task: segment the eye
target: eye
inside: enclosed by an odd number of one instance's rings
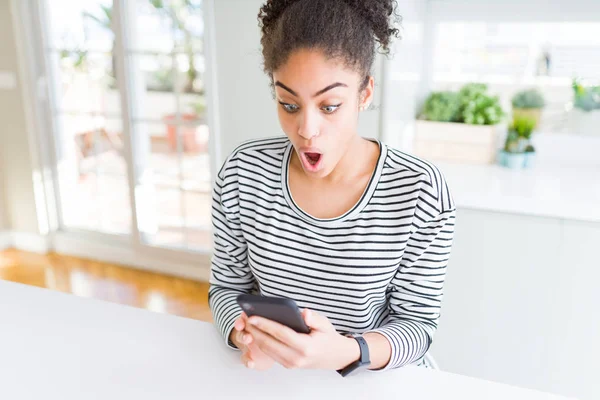
[[[285,110],[286,112],[291,113],[295,113],[299,108],[297,105],[285,103],[283,102],[279,102]]]
[[[337,109],[342,105],[340,104],[336,105],[333,105],[325,106],[321,108],[326,114],[332,114],[337,111]]]

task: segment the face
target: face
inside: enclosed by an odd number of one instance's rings
[[[320,178],[328,176],[335,168],[351,146],[359,140],[357,129],[359,112],[371,103],[373,92],[373,77],[370,78],[366,89],[359,93],[360,87],[365,78],[355,71],[345,67],[339,61],[326,59],[319,51],[309,50],[299,50],[292,54],[286,63],[273,73],[279,118],[282,128],[292,143],[304,172],[311,177]]]

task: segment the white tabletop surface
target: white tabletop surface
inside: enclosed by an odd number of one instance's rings
[[[600,167],[551,166],[537,166],[531,169],[519,170],[508,169],[497,165],[478,165],[435,163],[445,176],[458,208],[512,213],[555,218],[595,222],[600,222]]]
[[[295,371],[276,368],[268,372],[258,372],[246,369],[239,363],[237,351],[228,350],[212,325],[197,321],[17,284],[0,280],[0,399],[58,399],[62,400],[103,399],[117,400],[124,399],[221,399],[226,398],[249,399],[353,399],[358,398],[439,399],[563,399],[561,397],[438,371],[409,367],[387,372],[366,372],[346,379],[331,371]]]

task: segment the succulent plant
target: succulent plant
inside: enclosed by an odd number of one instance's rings
[[[535,89],[529,89],[518,92],[514,95],[512,99],[512,105],[514,108],[527,109],[540,109],[545,106],[545,102],[544,98],[542,94],[539,90]]]

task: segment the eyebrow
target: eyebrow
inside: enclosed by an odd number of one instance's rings
[[[321,95],[326,92],[337,87],[349,87],[345,84],[340,82],[336,82],[315,93],[313,96],[314,97]],[[282,83],[278,81],[274,85],[282,88],[290,93],[295,96],[298,96],[297,93]]]

